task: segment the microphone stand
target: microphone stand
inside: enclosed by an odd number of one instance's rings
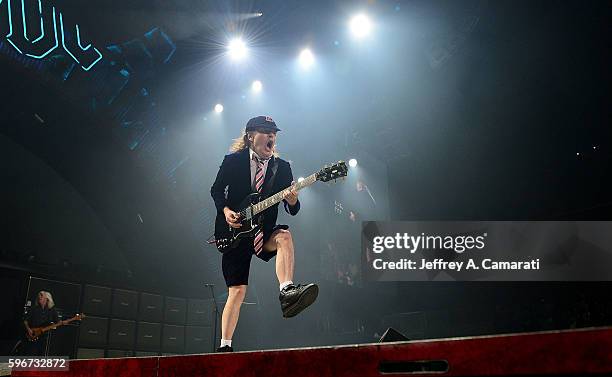
[[[373,202],[373,203],[376,207],[376,200],[374,198],[367,185],[363,184],[365,185],[363,185],[367,192]]]
[[[209,287],[211,291],[212,299],[213,297],[214,311],[215,315],[214,316],[213,338],[212,348],[212,352],[215,352],[216,348],[215,346],[216,342],[216,331],[218,323],[218,317],[219,315],[218,306],[214,290],[214,284],[211,284],[205,283],[204,286]]]
[[[14,356],[16,356],[19,351],[23,351],[22,347],[21,347],[25,340],[20,338],[21,339],[18,339],[16,343],[10,352],[9,355]],[[25,306],[24,304],[23,317],[24,319],[27,315],[31,307],[31,301],[27,300]]]

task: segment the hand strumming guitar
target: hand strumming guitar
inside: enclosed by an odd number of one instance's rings
[[[243,225],[239,223],[239,218],[240,218],[239,214],[233,211],[227,207],[223,209],[226,221],[229,225],[230,227],[235,228],[239,228]]]

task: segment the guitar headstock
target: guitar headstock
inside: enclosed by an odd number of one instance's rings
[[[323,182],[328,182],[335,179],[342,178],[347,176],[348,169],[344,161],[339,161],[330,166],[326,166],[318,172],[316,174],[316,179]]]

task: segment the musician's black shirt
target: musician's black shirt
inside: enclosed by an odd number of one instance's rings
[[[47,309],[49,308],[43,308],[38,305],[34,305],[29,311],[25,318],[31,328],[44,326],[48,325],[52,323],[57,323],[59,320],[58,314],[55,308]]]

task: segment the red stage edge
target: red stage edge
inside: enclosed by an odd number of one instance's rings
[[[612,376],[612,327],[569,330],[400,342],[350,345],[346,346],[303,348],[218,354],[206,354],[160,357],[109,359],[75,360],[69,362],[69,371],[60,372],[24,371],[13,371],[12,376],[78,377],[95,376],[126,377],[179,376],[183,377],[274,376],[306,377],[381,376],[567,376]]]

